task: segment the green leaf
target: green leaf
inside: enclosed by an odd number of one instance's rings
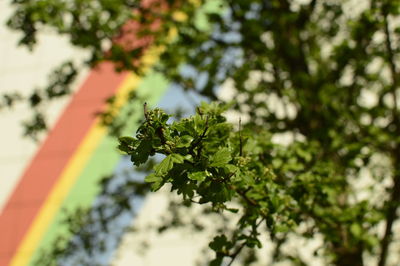
[[[185,159],[185,157],[179,154],[172,154],[170,155],[174,163],[183,163]]]
[[[162,177],[155,175],[157,174],[152,173],[145,177],[145,182],[151,183],[156,182],[162,181]]]
[[[284,233],[288,232],[290,228],[285,224],[278,224],[275,228],[275,232],[280,233]]]
[[[138,146],[134,151],[131,156],[131,161],[137,166],[146,162],[151,153],[152,149],[152,142],[147,140],[142,140]]]
[[[120,144],[127,145],[133,145],[138,141],[134,138],[129,136],[123,136],[118,138],[120,143]]]
[[[228,148],[222,148],[213,155],[210,160],[211,162],[210,166],[215,167],[220,167],[224,166],[230,162],[232,158],[231,155],[231,153]]]
[[[223,261],[223,257],[221,256],[217,256],[216,258],[211,261],[210,260],[209,266],[219,266],[221,265]]]
[[[296,150],[296,151],[299,157],[303,158],[306,162],[307,162],[311,161],[312,157],[312,156],[309,151],[305,150],[300,147]]]
[[[176,154],[170,154],[165,158],[155,167],[155,171],[156,175],[162,176],[168,173],[168,171],[172,169],[175,163],[181,163],[184,161],[184,157],[182,155]]]
[[[153,173],[154,174],[150,174],[145,178],[145,182],[150,183],[151,183],[151,189],[154,191],[156,191],[161,188],[164,182],[163,178],[162,177],[157,175]]]
[[[179,142],[177,143],[177,147],[189,147],[191,144],[193,140],[193,137],[189,135],[184,135],[179,138]]]
[[[128,154],[129,154],[134,150],[137,143],[137,141],[135,138],[127,136],[123,137],[120,137],[119,140],[119,144],[118,149]]]
[[[220,236],[215,236],[212,242],[209,243],[209,247],[215,251],[219,251],[224,247],[228,245],[229,243],[225,235],[218,235]]]
[[[239,209],[233,208],[226,208],[227,211],[234,213],[238,213]]]
[[[362,230],[363,232],[361,225],[358,223],[352,223],[350,227],[350,230],[353,235],[357,238],[360,238],[362,234]]]
[[[188,177],[189,179],[201,182],[205,180],[207,176],[207,173],[205,171],[202,171],[198,172],[193,172],[188,174]]]
[[[227,164],[223,166],[227,169],[227,171],[230,173],[234,173],[238,171],[239,169],[238,167],[232,164]]]

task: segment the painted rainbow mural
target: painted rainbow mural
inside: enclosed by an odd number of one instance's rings
[[[0,216],[0,266],[10,265],[21,266],[30,264],[40,248],[50,243],[62,226],[61,221],[63,210],[92,204],[98,191],[97,181],[105,175],[113,173],[117,164],[120,159],[120,155],[116,149],[116,140],[108,136],[105,128],[94,114],[108,107],[103,105],[107,98],[115,94],[117,104],[122,108],[131,89],[142,90],[151,87],[152,91],[149,102],[155,104],[167,87],[166,81],[158,75],[151,73],[143,80],[130,73],[115,73],[112,65],[105,62],[91,72],[86,80],[76,93],[24,172],[17,186],[4,207]],[[150,55],[148,61],[155,61],[155,55]],[[119,111],[123,114],[123,108]]]
[[[82,207],[92,207],[100,190],[99,179],[117,172],[122,159],[121,153],[117,149],[117,140],[109,135],[96,114],[111,107],[104,102],[111,96],[116,97],[112,109],[121,117],[125,117],[129,111],[126,104],[129,94],[134,90],[138,95],[145,96],[150,106],[160,105],[166,108],[178,103],[185,106],[185,100],[183,94],[170,86],[165,78],[151,70],[163,48],[152,46],[148,40],[139,43],[148,47],[142,59],[146,66],[145,71],[146,75],[142,78],[127,72],[116,73],[111,63],[103,62],[86,75],[69,101],[61,111],[44,141],[25,158],[26,162],[17,164],[23,169],[13,172],[20,173],[12,180],[6,180],[7,176],[1,176],[0,184],[6,184],[0,199],[0,266],[21,266],[34,265],[42,250],[51,245],[60,234],[69,238],[73,237],[63,222],[66,212]],[[137,126],[131,116],[123,134],[132,134]],[[111,264],[112,254],[102,261]],[[13,52],[12,44],[1,56],[7,53]],[[0,11],[8,6],[4,2],[0,4]],[[132,115],[137,118],[142,117],[142,112]],[[126,45],[136,45],[128,39]],[[0,86],[2,79],[0,67]],[[8,150],[2,153],[8,156]],[[42,56],[48,52],[43,50]]]
[[[14,266],[33,265],[40,249],[51,244],[54,239],[64,228],[62,221],[64,211],[79,207],[90,206],[94,201],[99,190],[99,179],[114,172],[121,156],[116,147],[116,139],[107,135],[107,131],[96,114],[107,109],[106,101],[109,97],[114,96],[113,111],[117,110],[122,117],[124,113],[124,106],[132,89],[142,94],[146,89],[146,98],[150,105],[154,105],[165,91],[168,83],[159,75],[148,71],[157,60],[161,47],[150,47],[142,58],[148,73],[142,80],[134,74],[125,72],[117,73],[111,63],[103,63],[93,69],[73,97],[24,171],[13,191],[3,207],[0,216],[0,266],[10,265]],[[131,123],[126,127],[125,134],[131,134],[135,125]]]

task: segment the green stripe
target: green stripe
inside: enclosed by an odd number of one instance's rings
[[[68,196],[61,206],[45,235],[30,260],[29,265],[36,266],[35,262],[39,257],[42,250],[49,250],[55,239],[59,236],[63,236],[68,239],[72,237],[63,221],[66,217],[65,212],[70,213],[80,207],[90,207],[93,203],[97,195],[100,191],[99,181],[102,177],[113,174],[116,165],[120,159],[121,155],[116,149],[117,143],[116,139],[107,135],[96,149],[88,164],[85,167],[78,180],[71,190]],[[142,80],[136,91],[139,97],[144,97],[150,105],[154,105],[165,91],[168,85],[167,80],[160,74],[151,72]],[[199,8],[196,17],[196,25],[200,30],[211,31],[210,25],[204,13],[213,12],[222,13],[224,9],[221,0],[215,0],[211,1],[207,1],[203,6]],[[128,106],[123,107],[120,114],[121,117],[127,117],[126,122],[128,124],[123,135],[131,135],[137,124],[133,122],[136,121],[143,115],[142,110],[142,102],[137,107],[138,112],[131,116],[127,115],[130,109]]]
[[[115,168],[121,157],[121,153],[116,149],[117,145],[117,138],[106,135],[101,141],[88,162],[83,171],[80,175],[76,183],[72,188],[67,197],[60,207],[56,215],[30,260],[29,265],[36,266],[35,262],[41,256],[41,251],[50,250],[55,239],[60,236],[70,239],[71,235],[66,224],[62,222],[66,217],[66,213],[71,213],[81,207],[90,207],[93,203],[97,195],[100,191],[99,181],[102,177],[113,174]],[[153,105],[158,102],[160,98],[164,93],[168,85],[167,81],[159,74],[152,72],[147,75],[140,83],[136,91],[139,97],[145,97],[149,104]],[[128,114],[130,109],[128,103],[122,108],[119,117],[125,117],[128,124],[124,130],[123,134],[131,134],[137,125],[136,121],[143,115],[142,110],[142,104],[138,103],[137,109],[138,111],[128,118]]]

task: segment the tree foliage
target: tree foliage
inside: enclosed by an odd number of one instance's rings
[[[138,38],[149,37],[158,45],[166,45],[156,69],[164,74],[173,83],[207,97],[215,102],[201,105],[193,116],[172,122],[169,115],[158,109],[144,111],[145,118],[135,137],[120,137],[120,149],[130,155],[134,165],[141,165],[156,153],[165,156],[145,179],[155,191],[169,183],[171,190],[182,196],[185,205],[202,204],[209,206],[214,213],[230,212],[239,220],[235,228],[214,237],[209,246],[216,254],[210,265],[221,265],[225,257],[235,260],[245,251],[261,247],[261,232],[266,232],[275,247],[274,261],[288,259],[294,264],[303,265],[302,256],[294,251],[288,252],[281,248],[294,235],[308,240],[321,236],[323,241],[315,255],[323,259],[326,264],[341,265],[363,265],[371,262],[381,266],[388,265],[387,257],[396,257],[392,243],[400,236],[393,233],[400,199],[400,153],[399,72],[398,68],[400,32],[399,18],[400,2],[388,0],[340,1],[239,0],[203,1],[76,1],[15,1],[17,10],[8,25],[23,32],[21,43],[33,45],[36,31],[48,26],[70,37],[72,44],[91,50],[90,65],[105,60],[113,60],[119,68],[140,72],[139,58],[149,46],[145,40],[138,47],[120,41],[117,36],[123,33],[127,19],[144,26],[142,31],[126,32]],[[229,86],[234,93],[233,101],[229,104],[219,88]],[[242,120],[227,122],[223,111],[235,112]],[[176,39],[172,41],[164,37],[176,30]],[[250,259],[243,258],[243,265],[257,259],[257,254]]]

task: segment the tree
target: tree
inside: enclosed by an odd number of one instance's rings
[[[216,102],[201,105],[194,116],[169,123],[169,115],[158,109],[144,111],[144,120],[135,137],[120,137],[120,149],[130,155],[134,165],[140,165],[156,154],[163,154],[163,159],[145,179],[154,191],[167,184],[181,196],[183,205],[203,204],[212,213],[224,214],[229,211],[239,221],[234,228],[214,237],[209,246],[216,254],[210,265],[221,265],[226,257],[229,265],[239,258],[244,265],[257,260],[257,253],[250,252],[261,245],[260,232],[266,232],[275,246],[274,261],[288,259],[295,265],[305,265],[300,255],[280,248],[294,235],[306,239],[322,236],[323,242],[316,253],[328,265],[365,265],[369,256],[380,266],[388,265],[387,258],[396,255],[392,245],[399,236],[394,230],[400,198],[400,129],[398,64],[400,28],[398,24],[400,2],[387,0],[354,2],[350,1],[229,0],[219,1],[220,11],[197,13],[198,7],[214,1],[168,1],[163,2],[131,1],[38,1],[16,2],[17,11],[8,25],[23,32],[22,44],[34,45],[36,32],[46,25],[70,37],[73,44],[90,50],[92,55],[89,64],[95,64],[102,60],[113,60],[119,68],[140,72],[141,67],[137,60],[147,47],[146,43],[138,47],[130,47],[118,41],[117,36],[128,18],[145,26],[144,30],[133,34],[150,37],[167,48],[160,56],[161,62],[155,68],[184,89],[196,92]],[[234,92],[234,99],[225,103],[217,89],[228,83]],[[227,122],[222,112],[235,110],[241,120]],[[176,30],[178,39],[164,38],[172,29]],[[191,73],[182,71],[182,67],[191,68]],[[275,140],[285,135],[285,142]]]

